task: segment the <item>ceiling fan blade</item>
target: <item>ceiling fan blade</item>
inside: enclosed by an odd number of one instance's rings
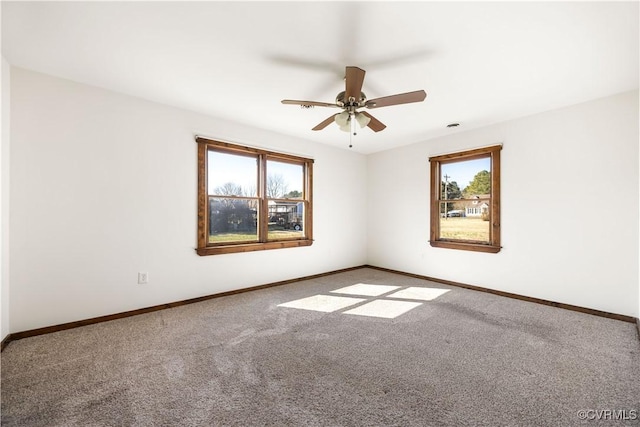
[[[361,93],[365,75],[365,71],[357,67],[351,66],[347,66],[345,73],[345,80],[346,78],[345,89],[344,102],[348,102],[352,96],[357,103],[361,97]]]
[[[326,119],[322,122],[315,126],[315,127],[311,129],[315,131],[321,130],[328,126],[330,123],[334,122],[335,116],[338,114],[335,114]]]
[[[394,95],[379,98],[366,101],[365,107],[370,108],[377,108],[394,105],[418,102],[424,101],[426,97],[426,92],[422,90],[417,91]]]
[[[317,106],[326,107],[339,107],[337,104],[321,102],[312,101],[294,100],[282,100],[281,102],[282,104],[295,105],[299,105],[305,107]]]
[[[359,112],[369,118],[370,120],[367,126],[374,131],[377,132],[384,130],[387,126],[385,125],[370,114],[366,112]]]

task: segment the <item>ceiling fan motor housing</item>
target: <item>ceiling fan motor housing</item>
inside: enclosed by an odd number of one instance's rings
[[[350,102],[349,100],[345,99],[345,91],[341,91],[336,97],[336,104],[342,108],[346,108],[350,107],[359,108],[364,106],[366,102],[367,98],[364,92],[360,92],[360,100],[354,100]]]

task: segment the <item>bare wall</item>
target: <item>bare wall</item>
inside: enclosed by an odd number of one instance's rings
[[[361,216],[366,207],[366,157],[356,153],[302,141],[92,87],[18,68],[12,68],[11,83],[11,331],[15,332],[273,282],[365,264],[366,260],[366,221],[360,217],[346,225],[336,217],[347,210]],[[195,134],[314,158],[314,244],[309,247],[201,257],[196,255],[196,149]],[[150,284],[137,285],[138,271],[149,272]]]
[[[638,90],[471,131],[463,132],[368,156],[369,232],[368,261],[374,265],[590,308],[637,317],[639,313],[638,243],[639,193],[638,160]],[[496,255],[429,247],[429,156],[503,143],[502,158],[502,251]]]

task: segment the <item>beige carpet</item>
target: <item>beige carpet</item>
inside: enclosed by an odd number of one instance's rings
[[[315,279],[12,342],[1,355],[2,426],[507,426],[640,425],[640,344],[633,324],[438,284],[372,269],[360,269]]]

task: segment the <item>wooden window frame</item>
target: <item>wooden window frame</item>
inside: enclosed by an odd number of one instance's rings
[[[312,174],[313,159],[306,158],[218,141],[198,136],[196,140],[198,147],[197,151],[198,173],[197,248],[196,253],[201,256],[288,248],[308,246],[313,244],[312,229]],[[258,222],[258,242],[213,244],[209,242],[209,220],[208,167],[208,154],[209,150],[239,155],[248,155],[257,157],[259,162],[257,195],[259,209]],[[303,229],[305,233],[304,238],[290,238],[279,240],[268,240],[268,199],[266,192],[267,171],[266,165],[268,160],[302,165],[304,181],[302,202],[305,204]]]
[[[431,172],[430,205],[430,245],[434,247],[491,253],[498,253],[501,249],[500,210],[500,153],[503,145],[495,145],[488,147],[435,156],[429,158]],[[491,192],[489,200],[490,206],[490,233],[489,243],[454,239],[440,239],[440,203],[444,201],[441,197],[441,164],[478,159],[489,158],[491,163]],[[464,201],[469,199],[461,199]]]

